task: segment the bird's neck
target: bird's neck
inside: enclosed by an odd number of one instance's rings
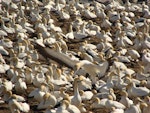
[[[79,84],[75,82],[74,85],[73,89],[74,87],[74,95],[79,95],[78,85]]]

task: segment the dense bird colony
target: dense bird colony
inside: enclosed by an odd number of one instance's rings
[[[137,0],[132,0],[132,2],[128,0],[121,2],[121,0],[39,0],[0,0],[0,113],[52,113],[150,113],[150,1],[137,2]]]

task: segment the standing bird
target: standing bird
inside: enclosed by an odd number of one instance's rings
[[[83,80],[82,76],[78,77],[74,79],[73,87],[74,91],[74,95],[70,97],[71,103],[71,104],[76,106],[77,107],[81,104],[82,100],[78,89],[78,84]]]

